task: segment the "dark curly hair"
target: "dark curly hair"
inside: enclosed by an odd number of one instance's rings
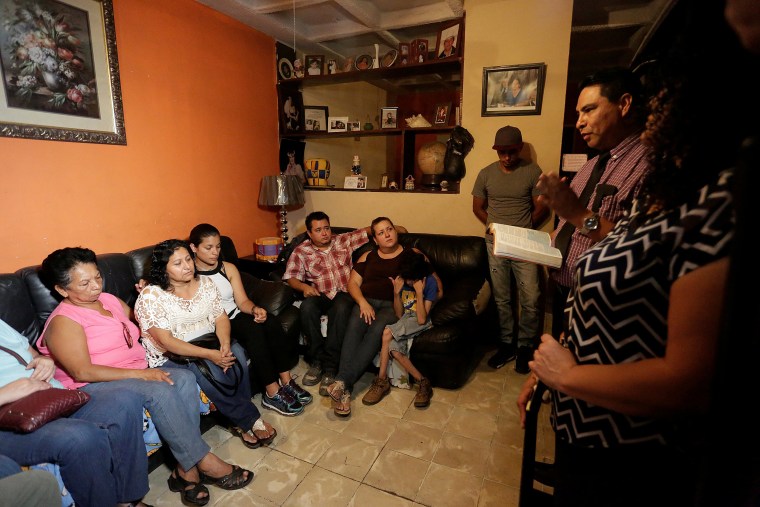
[[[749,55],[741,47],[736,36],[724,22],[714,22],[723,18],[721,3],[708,3],[692,10],[680,38],[662,58],[654,70],[653,81],[660,83],[660,91],[649,100],[650,113],[641,139],[653,149],[650,158],[653,169],[642,186],[640,207],[651,215],[663,209],[669,210],[697,198],[697,190],[715,179],[720,171],[735,166],[742,141],[758,118],[757,90],[753,90],[754,81],[738,74],[730,75],[752,66],[747,59],[753,58],[757,67],[757,57]],[[717,61],[727,74],[721,76],[705,71],[705,66]],[[734,112],[737,107],[746,111],[738,116]],[[710,27],[710,35],[706,36],[704,27]]]
[[[647,111],[646,101],[641,78],[627,68],[619,67],[612,67],[599,70],[583,78],[578,85],[578,91],[590,86],[599,86],[600,95],[611,102],[618,102],[624,94],[628,94],[632,97],[630,121],[643,126]]]
[[[400,255],[399,264],[399,275],[406,280],[420,280],[432,274],[433,269],[429,262],[426,260],[424,255],[411,249],[404,249]]]
[[[70,270],[80,264],[94,264],[97,268],[97,260],[96,255],[92,250],[81,247],[67,247],[56,250],[50,254],[43,260],[39,273],[41,281],[56,295],[55,286],[59,286],[65,288],[69,286],[71,282]]]
[[[184,248],[192,258],[193,254],[187,242],[179,239],[170,239],[157,244],[152,251],[148,280],[151,285],[156,285],[165,290],[170,289],[170,284],[166,269],[169,260],[177,249]],[[194,276],[197,277],[197,271],[194,267]]]

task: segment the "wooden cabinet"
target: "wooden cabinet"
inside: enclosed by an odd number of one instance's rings
[[[333,189],[342,189],[343,177],[350,168],[352,155],[360,155],[363,169],[370,169],[372,176],[368,178],[368,190],[381,190],[381,174],[390,176],[403,189],[404,179],[410,175],[414,176],[420,191],[421,173],[416,166],[416,154],[421,146],[434,140],[445,142],[458,120],[457,115],[461,103],[463,54],[439,60],[432,52],[428,61],[403,65],[397,63],[390,67],[368,69],[282,80],[277,83],[280,116],[280,138],[306,141],[306,158],[330,158],[331,169],[330,184]],[[302,113],[299,125],[294,129],[286,125],[284,111],[288,99],[303,111],[303,106],[327,107],[329,117],[339,117],[360,122],[361,130],[341,132],[306,131]],[[398,107],[396,128],[380,128],[379,115],[381,107]],[[420,114],[433,126],[409,128],[404,120]],[[447,122],[440,124],[435,123],[436,110],[441,104],[450,106]],[[372,129],[365,130],[365,123],[372,122]],[[325,157],[324,152],[332,153],[332,157]],[[375,143],[373,149],[367,149],[370,143]]]

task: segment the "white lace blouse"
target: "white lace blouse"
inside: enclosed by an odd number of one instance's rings
[[[142,290],[135,304],[135,315],[140,326],[143,346],[146,350],[146,358],[150,367],[158,367],[168,360],[162,355],[165,351],[151,335],[148,329],[155,328],[167,330],[176,338],[187,341],[207,333],[215,331],[215,320],[224,311],[221,304],[221,295],[215,283],[206,276],[201,275],[199,287],[192,299],[183,299],[154,285],[149,285]]]

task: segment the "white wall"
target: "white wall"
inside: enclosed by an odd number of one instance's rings
[[[310,211],[319,210],[326,212],[335,226],[366,226],[376,217],[383,215],[413,231],[482,236],[484,228],[472,212],[472,198],[470,193],[479,170],[496,159],[492,146],[495,132],[502,126],[511,125],[519,127],[532,158],[546,171],[559,171],[562,131],[573,1],[566,0],[465,0],[465,62],[463,87],[462,124],[475,137],[475,145],[466,159],[467,173],[462,181],[459,194],[431,194],[342,191],[306,191],[306,206],[288,213],[291,237],[304,230],[304,218]],[[483,67],[524,64],[544,62],[547,66],[541,115],[481,117]]]

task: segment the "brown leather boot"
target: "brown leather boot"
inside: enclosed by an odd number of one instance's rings
[[[362,399],[363,404],[368,405],[373,405],[382,400],[384,396],[390,392],[390,383],[387,378],[383,379],[376,377],[373,381],[369,389]]]
[[[424,378],[419,381],[418,386],[418,391],[415,397],[414,402],[414,406],[418,408],[423,408],[429,406],[431,398],[433,394],[432,386],[428,378]]]

